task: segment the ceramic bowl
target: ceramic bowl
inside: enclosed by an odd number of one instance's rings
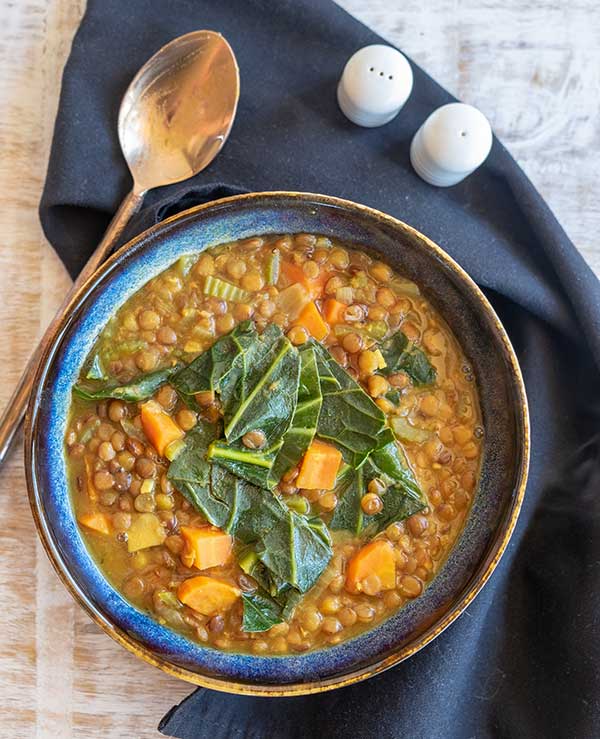
[[[109,635],[139,657],[169,673],[199,685],[232,692],[276,696],[316,692],[346,685],[373,675],[409,657],[430,642],[464,610],[490,576],[511,536],[525,490],[529,453],[529,434],[526,396],[518,363],[505,331],[487,300],[467,274],[438,246],[406,224],[367,207],[327,196],[297,193],[259,193],[228,198],[188,210],[153,227],[119,250],[80,290],[45,344],[28,413],[26,436],[26,468],[31,505],[41,539],[58,574],[78,602]],[[87,550],[75,520],[68,487],[64,443],[72,387],[97,335],[120,305],[151,278],[183,255],[223,243],[263,233],[319,232],[376,252],[402,274],[416,281],[456,334],[477,377],[485,432],[484,456],[478,489],[465,527],[449,558],[424,593],[379,626],[348,641],[316,651],[286,656],[255,656],[220,652],[193,642],[162,625],[130,604],[108,583]]]

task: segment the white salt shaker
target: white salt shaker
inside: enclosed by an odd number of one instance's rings
[[[408,60],[397,50],[387,45],[369,45],[356,52],[345,65],[337,90],[337,97],[339,105],[344,114],[355,124],[365,127],[378,127],[388,122],[396,116],[410,95],[413,84],[413,74]]]
[[[489,122],[479,110],[470,105],[459,103],[450,103],[439,108],[426,119],[413,138],[410,150],[410,157],[412,165],[421,178],[432,185],[443,187],[457,184],[479,167],[486,160],[492,145],[492,132]]]

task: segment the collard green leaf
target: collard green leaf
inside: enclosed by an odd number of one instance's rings
[[[355,536],[373,535],[387,527],[390,523],[402,520],[420,511],[427,504],[423,494],[398,445],[394,442],[390,442],[371,454],[361,469],[355,471],[348,468],[343,470],[338,477],[336,492],[339,502],[330,521],[330,529],[335,530],[341,529],[351,531]],[[383,508],[379,514],[372,516],[364,515],[361,506],[361,499],[365,493],[369,482],[375,478],[381,479],[387,486],[382,496]]]
[[[378,437],[386,427],[385,415],[354,379],[337,363],[325,348],[318,344],[312,343],[316,354],[323,398],[317,429],[318,436],[334,443],[340,448],[346,462],[358,468],[364,461],[372,450],[380,444]]]
[[[242,630],[246,632],[261,632],[266,631],[276,624],[282,622],[282,608],[280,604],[263,591],[259,590],[253,593],[242,593],[243,613]]]
[[[335,491],[338,501],[329,524],[331,530],[346,530],[357,536],[361,535],[364,527],[365,517],[361,505],[361,499],[365,493],[364,478],[362,470],[354,470],[347,464],[344,469],[339,473]]]
[[[246,375],[242,380],[243,397],[239,403],[228,403],[225,407],[225,436],[230,443],[239,439],[249,431],[260,430],[265,434],[267,447],[270,447],[283,436],[290,424],[297,403],[300,363],[298,351],[285,337],[281,337],[272,343],[264,357],[248,369]]]
[[[245,447],[242,443],[238,442],[231,444],[224,440],[219,440],[212,443],[208,450],[208,459],[230,471],[237,476],[249,482],[262,488],[269,489],[273,488],[276,483],[270,476],[277,454],[283,445],[281,440],[269,449],[261,450],[253,450]]]
[[[301,592],[306,592],[316,583],[332,556],[331,542],[326,530],[294,512],[288,510],[287,515],[262,538],[262,549],[258,550],[259,558],[276,577],[288,583]],[[323,539],[326,534],[327,540]]]
[[[74,386],[73,393],[77,396],[86,400],[112,399],[120,399],[127,402],[139,402],[149,398],[164,384],[169,381],[180,368],[176,366],[159,370],[140,376],[128,383],[120,385],[112,385],[100,387],[96,386],[80,385]]]
[[[208,447],[219,433],[219,425],[200,420],[196,427],[185,436],[186,447],[171,464],[167,476],[177,488],[210,523],[232,534],[240,517],[252,504],[252,487],[224,469],[215,465],[211,465],[206,456]]]
[[[270,475],[270,481],[272,485],[277,484],[284,473],[296,466],[310,445],[315,434],[322,403],[322,399],[315,353],[313,347],[306,347],[300,350],[300,375],[297,405],[289,428],[283,437],[283,444],[276,457]]]
[[[182,482],[188,482],[203,486],[208,486],[210,482],[210,465],[205,457],[209,446],[220,434],[220,424],[210,423],[200,418],[197,425],[185,435],[185,448],[170,464],[167,477],[175,483]]]
[[[411,379],[414,385],[418,386],[432,384],[436,378],[436,371],[423,351],[409,342],[405,334],[399,330],[388,339],[380,345],[380,350],[386,362],[386,366],[382,373],[388,375],[404,371]]]
[[[172,381],[173,385],[183,398],[187,400],[188,404],[194,405],[194,401],[188,401],[197,393],[210,391],[219,392],[223,383],[230,379],[236,382],[243,370],[243,356],[248,347],[258,339],[255,324],[250,321],[244,321],[237,326],[228,334],[219,339],[206,351],[201,354],[175,376]]]
[[[269,531],[280,525],[287,515],[288,510],[280,497],[270,491],[254,488],[254,493],[252,497],[252,505],[240,515],[236,526],[235,535],[242,543],[248,544],[262,541]]]

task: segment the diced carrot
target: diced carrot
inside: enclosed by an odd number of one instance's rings
[[[323,271],[315,278],[311,279],[306,276],[302,267],[291,262],[282,261],[280,265],[280,271],[288,280],[292,284],[302,284],[314,299],[318,298],[322,295],[324,287],[331,276],[330,272]]]
[[[160,455],[164,455],[166,447],[175,440],[180,439],[184,436],[184,432],[166,412],[159,403],[153,400],[149,400],[141,406],[141,420],[144,433],[148,439]]]
[[[200,570],[218,566],[225,564],[231,556],[234,541],[230,535],[215,527],[196,527],[180,526],[180,532],[184,539],[186,547],[181,556],[182,563],[188,567],[195,567]]]
[[[300,314],[293,325],[298,325],[304,327],[312,337],[319,341],[323,340],[329,332],[329,328],[323,319],[313,300],[303,308]]]
[[[379,578],[381,590],[389,590],[394,588],[396,579],[394,549],[387,540],[377,539],[363,546],[349,561],[346,572],[346,590],[352,593],[362,592],[363,582],[369,575],[375,575]]]
[[[344,313],[348,306],[340,302],[333,298],[329,298],[324,303],[324,318],[331,327],[344,321]]]
[[[342,454],[338,449],[331,445],[315,439],[306,452],[302,461],[299,474],[296,483],[297,487],[307,489],[319,489],[330,490],[334,488],[337,475],[342,459]]]
[[[309,281],[301,266],[287,261],[282,261],[280,265],[280,271],[288,280],[292,284],[299,283],[305,286],[307,290],[310,290]]]
[[[225,580],[201,575],[184,580],[178,587],[177,595],[180,601],[194,610],[206,616],[212,616],[227,610],[237,601],[241,594],[239,589]]]
[[[86,456],[84,462],[85,460],[86,484],[86,489],[88,497],[90,501],[94,502],[98,500],[98,494],[93,481],[94,474],[93,465],[92,459],[88,456]]]
[[[106,535],[110,534],[111,530],[109,518],[106,513],[98,512],[92,513],[82,514],[78,519],[81,524],[92,530]]]

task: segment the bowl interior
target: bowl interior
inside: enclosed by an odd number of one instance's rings
[[[339,685],[367,676],[409,656],[445,628],[466,606],[492,571],[512,531],[524,490],[528,457],[528,427],[526,401],[516,359],[500,323],[479,290],[452,260],[424,237],[402,223],[364,207],[322,196],[281,193],[269,193],[231,198],[185,212],[144,233],[115,255],[81,292],[74,312],[63,318],[40,366],[28,424],[27,465],[32,507],[43,541],[58,572],[78,600],[109,633],[148,661],[191,681],[226,690],[275,694],[309,692]],[[74,519],[68,486],[63,440],[68,419],[72,385],[99,332],[118,307],[152,277],[173,263],[180,256],[222,243],[263,233],[317,232],[376,252],[398,271],[418,283],[457,336],[473,368],[478,385],[485,433],[484,455],[477,493],[463,532],[444,566],[422,595],[379,626],[351,640],[326,649],[293,656],[267,657],[224,653],[197,644],[163,626],[125,601],[108,583],[89,554]]]

